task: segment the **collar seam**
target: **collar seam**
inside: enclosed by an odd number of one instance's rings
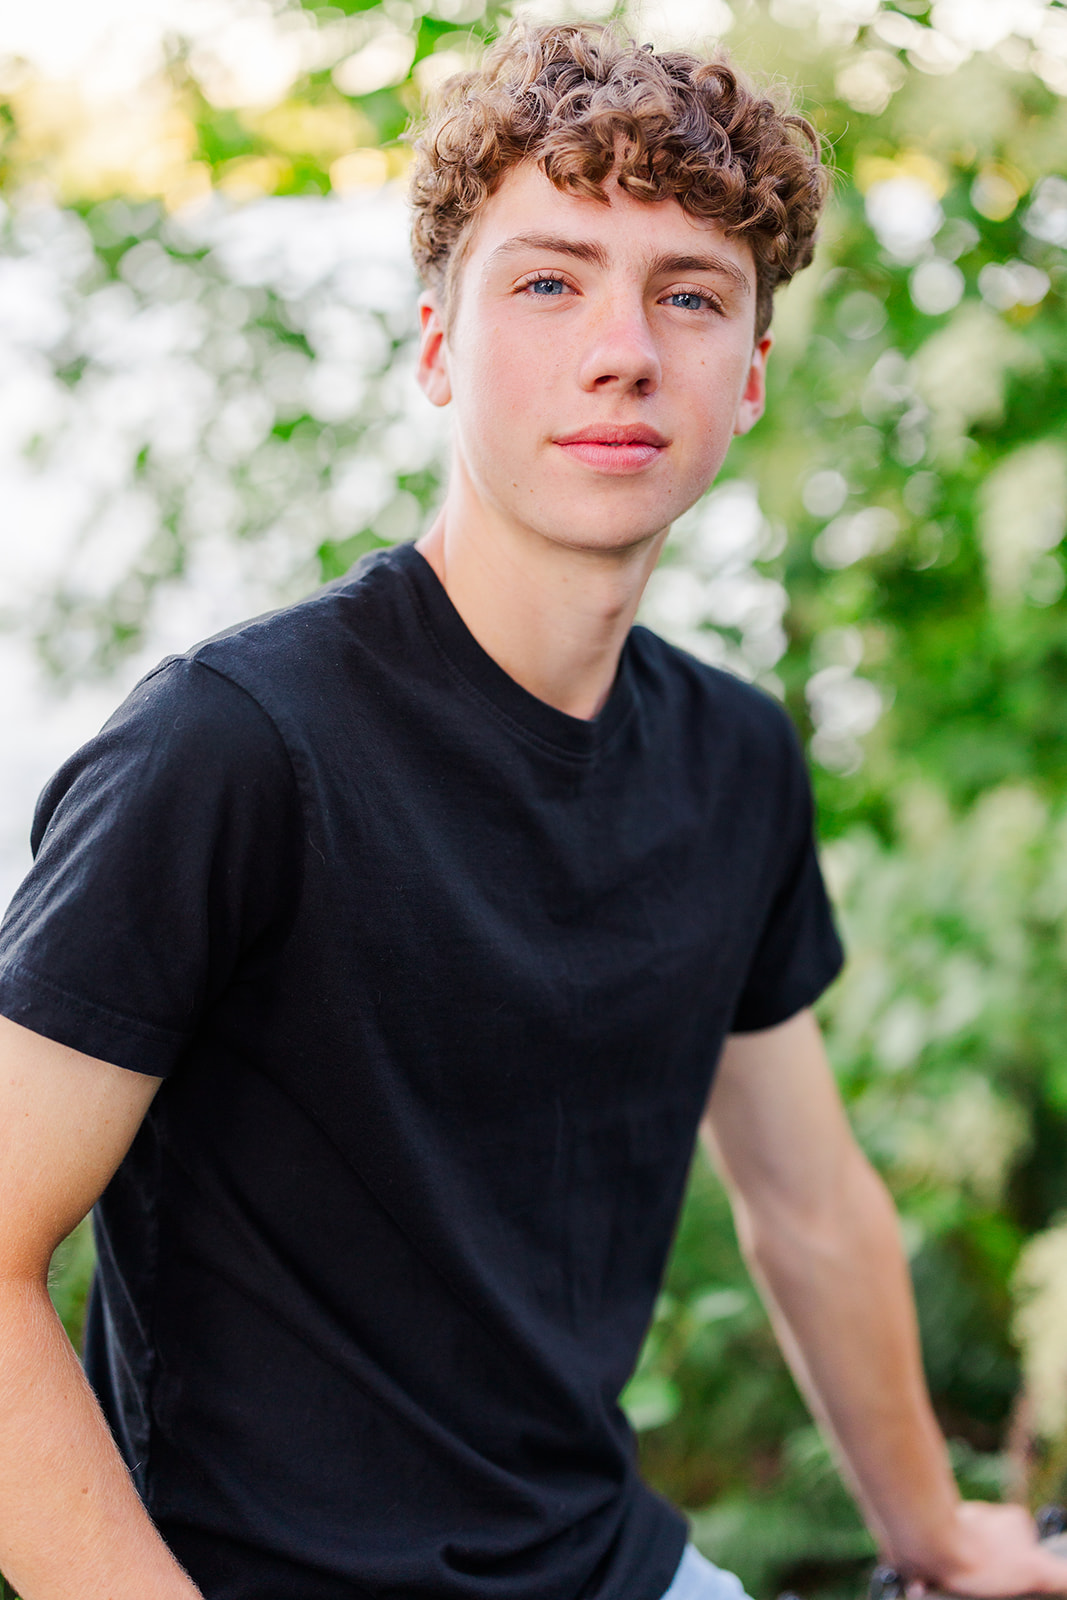
[[[584,751],[571,749],[532,730],[500,706],[476,684],[453,658],[440,637],[424,598],[412,573],[402,566],[401,571],[414,603],[420,624],[449,673],[478,703],[511,732],[543,752],[577,764],[588,764],[601,754],[618,735],[632,716],[633,705],[625,707],[616,724]]]

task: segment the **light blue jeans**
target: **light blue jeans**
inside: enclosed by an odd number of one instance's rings
[[[739,1580],[735,1575],[717,1567],[700,1554],[690,1543],[685,1550],[672,1582],[661,1600],[749,1600]]]

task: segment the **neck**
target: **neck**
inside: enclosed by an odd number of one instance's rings
[[[592,550],[555,543],[530,529],[517,528],[485,514],[483,507],[463,504],[464,496],[451,488],[445,506],[416,547],[433,568],[464,623],[487,654],[515,681],[541,700],[574,717],[591,720],[606,702],[616,675],[619,658],[642,593],[665,539],[667,530],[628,550]]]

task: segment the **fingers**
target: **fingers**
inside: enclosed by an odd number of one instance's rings
[[[1037,1592],[1067,1595],[1067,1559],[1039,1549],[1034,1553],[1036,1585]]]
[[[940,1595],[982,1597],[986,1600],[1006,1600],[1010,1597],[1047,1594],[1067,1595],[1067,1560],[1040,1544],[1034,1523],[1025,1508],[1013,1505],[966,1502],[958,1506],[947,1559],[935,1560],[905,1588],[906,1600],[939,1600]]]

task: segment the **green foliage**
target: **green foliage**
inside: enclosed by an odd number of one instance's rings
[[[1067,1203],[1063,1156],[1065,1058],[1062,1041],[1062,969],[1067,950],[1067,815],[1020,785],[991,790],[963,814],[953,813],[939,789],[925,784],[902,795],[888,846],[869,830],[853,828],[826,848],[825,861],[851,960],[820,1008],[829,1046],[859,1137],[889,1183],[899,1207],[919,1305],[927,1375],[965,1489],[997,1498],[1013,1470],[1003,1455],[1020,1385],[1020,1358],[1012,1340],[1012,1283],[1022,1241],[1054,1220]],[[641,1365],[627,1396],[650,1476],[693,1512],[695,1536],[709,1555],[737,1569],[757,1597],[786,1587],[830,1595],[856,1589],[858,1564],[870,1545],[782,1367],[759,1304],[748,1296],[724,1197],[706,1166],[698,1160],[667,1285]]]
[[[965,137],[936,108],[946,84],[914,73],[887,115],[870,120],[813,88],[841,173],[820,263],[784,295],[767,418],[735,451],[730,469],[758,483],[763,511],[790,532],[782,551],[758,567],[787,588],[789,649],[775,667],[797,721],[811,733],[827,865],[851,959],[821,1010],[853,1123],[900,1205],[918,1301],[928,1378],[965,1492],[989,1496],[1029,1488],[1036,1499],[1063,1491],[1063,1443],[1016,1436],[1028,1413],[1022,1376],[1041,1351],[1013,1340],[1014,1277],[1023,1242],[1067,1209],[1062,976],[1067,954],[1063,793],[1067,772],[1064,717],[1063,494],[1042,463],[1062,459],[1067,409],[1067,325],[1063,245],[1040,237],[1040,158],[1046,130],[1064,128],[1064,105],[1031,81],[976,59],[952,79],[951,110],[971,99],[998,112]],[[636,1381],[634,1398],[661,1399],[641,1442],[648,1473],[692,1512],[696,1539],[761,1597],[783,1588],[854,1595],[870,1545],[761,1327],[736,1317],[705,1362],[693,1337],[692,1297],[743,1283],[739,1263],[724,1261],[727,1209],[698,1168],[661,1309]],[[944,221],[919,259],[896,260],[868,224],[860,187],[932,160]],[[819,689],[836,678],[873,682],[887,708],[868,736],[836,735]],[[1019,260],[1048,276],[1039,307],[991,305],[989,268]],[[922,264],[952,260],[960,299],[942,311],[920,311]],[[983,214],[983,175],[1006,169],[1018,188],[998,221]],[[693,539],[680,538],[675,559],[692,569]],[[1062,1336],[1062,1324],[1046,1316],[1046,1343]]]
[[[87,1217],[60,1246],[53,1257],[49,1274],[49,1289],[53,1303],[75,1348],[80,1350],[83,1336],[87,1300],[95,1261],[91,1223]]]
[[[810,1425],[799,1427],[788,1436],[774,1480],[764,1488],[729,1491],[693,1519],[693,1539],[709,1558],[738,1574],[750,1594],[760,1595],[785,1584],[807,1594],[817,1587],[821,1594],[851,1596],[862,1590],[866,1570],[875,1554],[873,1542],[862,1526],[818,1431]]]
[[[923,69],[928,7],[884,4],[874,23],[837,42],[740,4],[731,44],[742,63],[799,81],[839,171],[817,263],[780,297],[767,417],[732,452],[725,486],[678,526],[648,616],[691,648],[748,672],[784,696],[810,742],[830,877],[851,961],[821,1009],[834,1062],[858,1133],[898,1200],[916,1287],[929,1381],[968,1493],[1027,1492],[1028,1460],[1046,1461],[1045,1488],[1067,1458],[1054,1426],[1018,1447],[1051,1316],[1017,1324],[1019,1259],[1067,1210],[1067,1075],[1062,1000],[1067,937],[1067,626],[1061,537],[1067,513],[1067,183],[1054,172],[1067,144],[1067,102],[1040,79],[1027,48],[973,53],[952,73]],[[74,195],[63,236],[65,333],[40,358],[74,408],[107,415],[120,360],[100,332],[117,294],[148,330],[162,307],[194,307],[188,345],[167,354],[166,380],[190,410],[124,421],[122,479],[152,504],[151,534],[107,585],[73,558],[31,608],[41,651],[60,677],[113,668],[205,560],[258,578],[229,602],[255,609],[337,575],[369,548],[416,532],[438,497],[443,447],[400,397],[395,375],[411,361],[412,289],[377,302],[333,267],[298,283],[296,268],[236,271],[225,222],[197,225],[151,198]],[[626,1395],[650,1478],[691,1512],[700,1546],[740,1572],[758,1600],[787,1585],[828,1596],[854,1594],[872,1548],[784,1368],[737,1251],[723,1191],[698,1158],[666,1285],[643,1358]],[[344,95],[331,65],[309,71],[278,109],[219,108],[175,54],[175,91],[195,133],[194,156],[224,193],[321,194],[346,151],[388,147],[382,176],[401,172],[400,132],[438,55],[475,49],[502,12],[438,7],[412,18],[411,72],[365,95]],[[53,1272],[53,1290],[76,1339],[84,1305],[87,1234]],[[351,20],[353,52],[398,10],[379,5],[308,3],[318,27]],[[70,435],[44,422],[24,447],[28,471],[54,475],[66,458]],[[16,97],[7,109],[2,158],[10,184],[32,169]],[[7,248],[53,262],[55,247],[14,216]],[[348,403],[330,398],[340,365],[355,379]],[[1054,1264],[1037,1288],[1058,1306]],[[751,514],[745,541],[728,537]]]

